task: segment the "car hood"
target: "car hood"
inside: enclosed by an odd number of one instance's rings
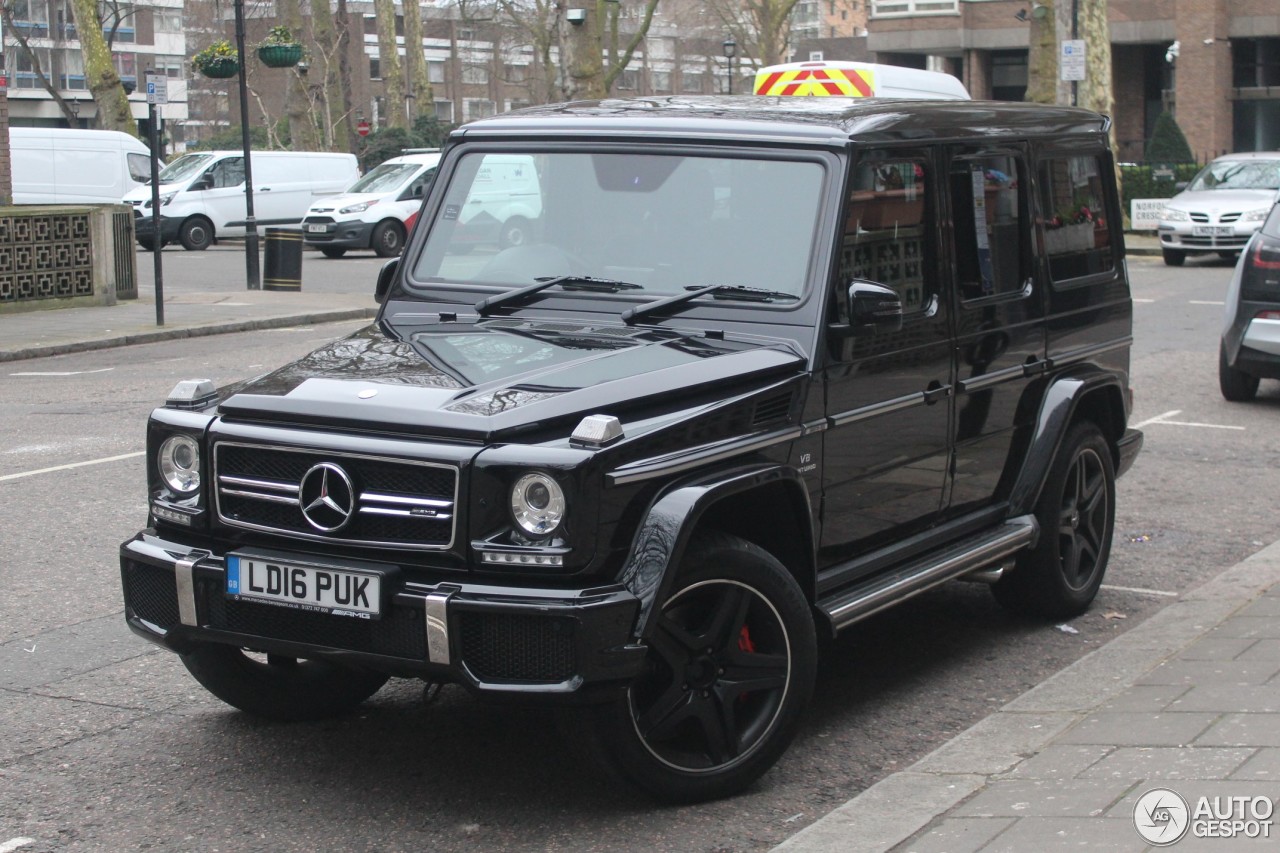
[[[1203,212],[1216,214],[1226,212],[1242,212],[1267,207],[1277,200],[1277,191],[1263,189],[1261,190],[1210,190],[1188,191],[1178,194],[1168,203],[1169,207],[1190,212]]]
[[[387,194],[383,193],[353,193],[339,195],[327,196],[311,205],[307,212],[325,213],[332,212],[344,207],[366,202],[379,201],[383,200]]]
[[[125,194],[122,199],[123,203],[131,203],[135,201],[145,202],[151,200],[152,196],[152,187],[148,184],[144,184],[134,188]],[[159,185],[159,192],[162,196],[166,193],[180,190],[186,185],[182,183],[163,183]]]
[[[668,329],[497,319],[472,322],[423,322],[423,314],[406,321],[386,320],[330,344],[276,371],[225,390],[219,411],[224,417],[324,425],[338,428],[387,430],[491,441],[505,434],[533,429],[569,432],[583,415],[599,413],[620,415],[660,400],[664,406],[713,387],[720,396],[727,385],[749,386],[804,369],[804,359],[783,342],[719,340]]]

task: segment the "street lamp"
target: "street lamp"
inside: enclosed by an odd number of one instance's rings
[[[723,53],[727,60],[728,72],[728,94],[733,94],[733,80],[735,68],[736,42],[731,35],[722,42],[722,47]]]
[[[245,240],[247,290],[261,290],[258,249],[259,243],[254,210],[251,159],[251,140],[248,119],[248,93],[246,77],[244,6],[243,0],[234,0],[235,34],[237,51],[239,56],[238,71],[240,117],[242,132],[242,149],[244,165],[246,213],[245,222]]]
[[[79,127],[79,123],[78,119],[80,108],[79,98],[73,98],[68,104],[69,111],[70,111],[73,119],[69,122],[69,126],[74,127]]]

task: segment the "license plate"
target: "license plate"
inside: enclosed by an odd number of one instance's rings
[[[1234,232],[1233,226],[1193,226],[1193,236],[1232,236]]]
[[[226,592],[229,597],[263,602],[305,611],[368,619],[379,617],[381,604],[381,578],[380,574],[282,562],[256,557],[229,555],[226,559]]]
[[[307,227],[307,231],[311,233],[323,233],[328,230],[328,226],[321,224],[309,224]]]

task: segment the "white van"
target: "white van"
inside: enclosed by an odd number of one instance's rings
[[[488,154],[483,157],[466,197],[456,215],[459,225],[452,238],[459,244],[493,244],[500,250],[526,244],[531,238],[531,228],[542,212],[541,191],[537,169],[532,155]]]
[[[755,76],[753,90],[756,95],[781,96],[819,96],[950,100],[971,98],[962,82],[951,74],[882,64],[847,61],[810,61],[781,64],[758,69]]]
[[[10,127],[9,132],[14,204],[116,204],[129,191],[147,181],[150,175],[149,149],[135,137],[119,131],[43,128]]]
[[[441,156],[437,149],[407,154],[390,159],[378,165],[340,194],[312,204],[302,221],[304,246],[318,249],[328,258],[340,258],[350,249],[372,249],[381,257],[397,256],[403,247],[410,222],[417,213]]]
[[[171,162],[160,174],[161,245],[176,239],[188,250],[204,250],[219,238],[244,236],[246,212],[243,154],[237,150],[188,153]],[[298,226],[310,205],[319,197],[337,194],[352,183],[358,175],[356,157],[351,154],[300,152],[256,152],[252,152],[255,221],[258,226],[283,225]],[[133,190],[123,199],[135,208],[135,234],[141,247],[153,248],[151,193],[150,186]]]

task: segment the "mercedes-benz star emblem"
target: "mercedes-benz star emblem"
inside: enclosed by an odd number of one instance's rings
[[[356,493],[350,478],[340,466],[326,461],[315,465],[305,473],[300,483],[299,504],[303,515],[312,527],[324,533],[331,533],[341,530],[350,520],[356,508]]]

